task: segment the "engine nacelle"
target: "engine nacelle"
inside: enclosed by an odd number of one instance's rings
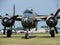
[[[50,27],[55,27],[57,25],[58,21],[58,19],[53,17],[54,16],[49,16],[46,20],[47,25]]]
[[[9,17],[4,17],[2,20],[2,25],[8,27],[10,27],[14,25],[14,20],[12,19],[7,18]]]

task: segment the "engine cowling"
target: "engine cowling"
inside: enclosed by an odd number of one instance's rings
[[[58,19],[53,17],[54,16],[51,16],[47,18],[46,21],[47,25],[50,27],[55,27],[57,25],[58,21]]]
[[[2,20],[2,25],[8,27],[10,27],[14,25],[14,20],[12,19],[7,18],[9,17],[4,17]]]

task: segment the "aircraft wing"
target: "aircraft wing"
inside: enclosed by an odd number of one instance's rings
[[[35,16],[35,19],[40,20],[43,19],[44,20],[48,19],[46,18],[50,16],[48,15],[39,15]],[[56,16],[59,20],[60,16],[58,14],[60,11],[60,9],[58,9],[54,15],[52,14],[50,15],[53,15],[54,19]]]
[[[17,15],[14,19],[14,20],[19,21],[21,21],[22,17],[22,15]]]
[[[50,15],[37,15],[34,17],[36,20],[37,21],[46,20],[46,18]],[[22,15],[15,15],[17,16],[13,17],[12,18],[17,21],[21,21],[22,17]]]
[[[49,17],[51,16],[49,15],[36,15],[34,18],[37,20],[35,21],[40,21],[45,20]],[[15,15],[17,16],[13,16],[12,18],[17,21],[21,21],[22,17],[22,15]],[[60,15],[58,15],[57,18],[60,19]],[[1,19],[1,15],[0,17]]]
[[[58,15],[57,18],[60,19],[60,15]]]
[[[36,15],[35,18],[37,21],[46,20],[49,15]]]

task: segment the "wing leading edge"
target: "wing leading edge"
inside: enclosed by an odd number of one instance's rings
[[[58,9],[55,14],[47,15],[36,15],[35,18],[36,19],[39,21],[40,20],[45,20],[49,17],[51,17],[55,18],[60,19],[60,15],[57,14],[60,12],[60,9]]]
[[[36,15],[34,18],[38,21],[45,20],[49,17],[53,16],[55,18],[56,16],[59,20],[60,18],[60,16],[58,14],[60,11],[60,9],[58,9],[54,15]],[[22,15],[17,15],[15,18],[14,16],[15,20],[20,21],[21,21],[22,17]]]

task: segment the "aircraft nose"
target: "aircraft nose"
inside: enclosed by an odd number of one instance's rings
[[[22,19],[26,22],[28,21],[28,18],[26,18]]]

